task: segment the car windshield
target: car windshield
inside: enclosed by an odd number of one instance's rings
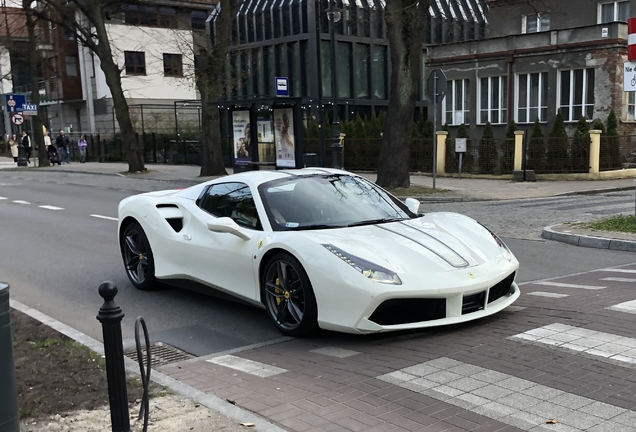
[[[312,175],[284,178],[271,181],[259,186],[259,192],[272,227],[274,231],[336,228],[356,226],[403,220],[417,217],[399,200],[366,179],[349,175]]]

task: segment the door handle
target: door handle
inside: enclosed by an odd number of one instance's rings
[[[192,236],[189,234],[183,234],[183,238],[186,240],[188,240],[188,241],[192,239]]]

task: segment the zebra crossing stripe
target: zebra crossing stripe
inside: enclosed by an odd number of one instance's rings
[[[533,282],[533,284],[538,285],[566,288],[584,289],[588,290],[596,290],[605,289],[605,286],[595,286],[585,285],[573,284],[563,283],[548,281],[543,281],[539,282]]]
[[[287,372],[287,370],[278,367],[239,357],[232,355],[225,355],[206,360],[208,362],[223,366],[263,378],[265,378],[281,374]]]
[[[571,432],[587,430],[610,431],[627,430],[626,427],[633,427],[636,412],[542,385],[510,375],[448,358],[442,357],[376,377],[381,380],[430,397],[506,424],[525,430],[539,431],[544,430],[549,431],[566,430]],[[547,419],[556,419],[559,423],[557,429],[545,424]]]
[[[555,323],[512,336],[508,339],[525,340],[536,344],[547,345],[584,353],[595,356],[610,359],[629,364],[636,364],[636,339],[562,324]]]
[[[552,298],[562,298],[569,297],[569,295],[563,294],[552,293],[536,291],[537,292],[531,292],[527,294],[529,295]]]
[[[632,301],[625,302],[615,305],[611,306],[605,309],[607,309],[622,312],[633,314],[636,314],[636,300],[632,300]]]
[[[626,273],[631,273],[636,274],[636,269],[620,269],[618,268],[614,269],[611,268],[607,269],[601,269],[596,271],[607,272]]]
[[[630,278],[623,278],[611,277],[607,277],[609,278],[605,278],[599,279],[605,281],[610,281],[623,282],[632,283],[636,282],[636,279]]]

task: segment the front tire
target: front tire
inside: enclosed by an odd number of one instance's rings
[[[154,259],[150,245],[146,235],[143,229],[136,221],[127,226],[122,234],[120,242],[122,256],[127,275],[132,284],[137,288],[141,290],[150,290],[156,287]]]
[[[262,298],[269,316],[280,332],[288,336],[302,336],[317,330],[317,306],[315,296],[309,279],[300,262],[288,253],[280,252],[272,256],[265,269],[261,282]]]

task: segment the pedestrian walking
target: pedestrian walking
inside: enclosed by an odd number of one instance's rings
[[[25,154],[26,160],[27,158],[27,163],[30,163],[31,151],[32,150],[31,146],[31,142],[29,137],[26,132],[27,131],[23,131],[22,134],[22,145],[24,148]]]
[[[82,135],[79,140],[77,144],[79,149],[80,155],[80,163],[85,163],[86,161],[87,145],[86,136]]]
[[[63,164],[70,164],[70,156],[69,152],[70,150],[68,137],[65,136],[65,132],[61,129],[55,143],[55,144],[60,155],[62,165]]]
[[[19,150],[18,147],[20,142],[19,141],[16,135],[17,134],[13,134],[9,140],[9,144],[12,156],[15,162],[17,163],[18,158],[19,154]]]
[[[44,134],[44,142],[46,151],[48,152],[48,149],[51,144],[51,140],[50,136],[49,136],[47,131],[45,131]]]

